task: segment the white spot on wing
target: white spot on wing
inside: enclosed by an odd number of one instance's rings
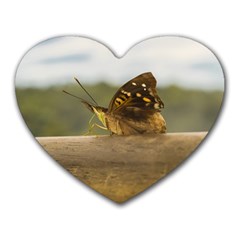
[[[134,82],[132,82],[132,85],[136,86],[137,84]]]
[[[155,109],[159,109],[159,103],[155,103],[154,106]]]
[[[143,82],[142,87],[146,87],[146,83],[145,85]]]

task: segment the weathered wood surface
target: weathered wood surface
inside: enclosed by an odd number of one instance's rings
[[[37,140],[48,153],[60,164],[69,171],[76,177],[97,191],[116,202],[123,202],[141,192],[163,177],[177,166],[189,156],[196,148],[208,132],[197,132],[195,133],[174,133],[151,135],[119,136],[90,136],[68,137],[38,137]]]

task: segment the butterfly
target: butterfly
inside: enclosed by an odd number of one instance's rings
[[[166,133],[166,122],[161,114],[161,109],[164,108],[164,103],[158,95],[156,89],[157,82],[152,73],[150,72],[146,72],[132,79],[119,88],[119,89],[113,97],[109,104],[108,108],[100,107],[96,102],[84,88],[79,81],[75,78],[78,83],[91,98],[94,102],[94,104],[80,98],[81,102],[92,112],[96,115],[103,125],[101,128],[109,130],[112,134],[121,135],[129,135],[151,133]],[[65,93],[69,94],[68,92],[64,91]]]

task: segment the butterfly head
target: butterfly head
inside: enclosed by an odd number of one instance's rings
[[[91,112],[95,113],[95,114],[103,125],[106,127],[105,112],[106,114],[107,109],[99,106],[94,106],[96,105],[91,104],[88,102],[84,100],[82,100],[82,102]]]
[[[104,127],[108,126],[106,124],[106,119],[105,114],[107,110],[108,109],[106,109],[102,107],[96,106],[92,106],[93,111],[104,126]]]

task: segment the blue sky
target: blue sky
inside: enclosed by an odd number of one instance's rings
[[[119,86],[123,84],[132,78],[144,72],[151,71],[157,80],[160,87],[174,84],[184,87],[211,90],[224,90],[224,76],[223,71],[219,62],[215,55],[205,46],[193,40],[181,37],[159,37],[151,38],[141,42],[130,48],[122,58],[117,57],[104,45],[94,40],[87,38],[72,36],[49,39],[38,44],[29,50],[23,57],[19,64],[16,74],[16,85],[26,87],[42,87],[60,84],[74,83],[73,77],[77,77],[83,84],[93,83],[104,80],[111,84]]]

